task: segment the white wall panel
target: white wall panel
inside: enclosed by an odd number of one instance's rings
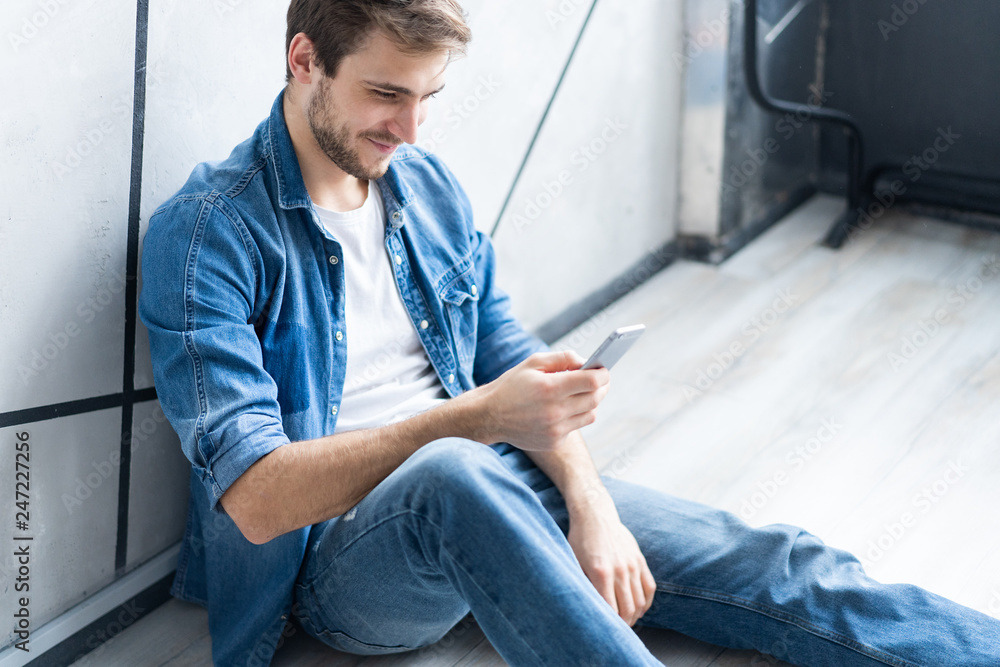
[[[676,235],[678,125],[681,106],[681,74],[672,57],[681,48],[681,0],[605,0],[599,3],[496,236],[501,285],[513,296],[517,313],[529,327],[539,326],[575,302],[605,286]]]
[[[449,66],[446,88],[432,103],[430,116],[421,129],[419,145],[440,155],[454,172],[471,199],[478,228],[487,231],[491,229],[547,104],[589,8],[590,0],[487,0],[467,6],[473,37],[467,57],[454,62]]]
[[[123,354],[125,263],[132,120],[135,3],[128,0],[53,2],[9,0],[3,4],[5,42],[0,45],[0,87],[8,97],[0,107],[0,143],[4,151],[0,174],[3,191],[0,223],[0,412],[120,392]]]
[[[0,541],[4,546],[0,562],[0,647],[9,644],[16,601],[23,594],[15,590],[19,564],[13,561],[14,535],[34,537],[29,543],[30,622],[33,630],[110,583],[114,576],[118,502],[119,439],[117,435],[121,421],[121,409],[111,409],[0,430],[3,454],[0,458],[0,478],[4,489],[14,489],[15,469],[14,447],[18,433],[28,432],[30,488],[28,531],[16,530],[12,491],[3,510],[0,525]]]
[[[268,116],[273,101],[284,85],[284,51],[286,2],[261,3],[238,0],[218,0],[211,2],[164,0],[150,5],[141,230],[144,235],[150,215],[184,183],[195,165],[202,161],[224,160],[235,146],[250,136],[258,124]],[[140,321],[137,329],[135,387],[153,387],[147,331]]]
[[[142,402],[134,406],[127,556],[126,569],[131,570],[180,540],[185,526],[190,464],[183,454],[179,440],[167,421],[157,401]]]

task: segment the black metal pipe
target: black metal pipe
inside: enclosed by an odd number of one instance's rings
[[[842,111],[777,99],[766,93],[761,83],[758,68],[757,0],[745,0],[744,27],[744,69],[749,96],[762,108],[777,113],[805,114],[808,119],[842,125],[848,136],[847,196],[848,210],[831,231],[826,244],[838,248],[846,238],[849,228],[856,218],[858,210],[863,208],[865,176],[864,171],[864,144],[861,129],[853,117]]]

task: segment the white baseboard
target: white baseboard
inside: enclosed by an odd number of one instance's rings
[[[158,555],[46,624],[31,632],[29,644],[30,653],[11,647],[0,652],[0,667],[21,667],[40,656],[74,634],[145,590],[175,570],[180,546],[179,542]]]

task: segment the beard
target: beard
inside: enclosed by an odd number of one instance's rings
[[[385,160],[368,167],[364,164],[354,142],[355,139],[363,141],[369,138],[380,143],[394,146],[401,143],[398,138],[390,134],[367,131],[360,133],[354,137],[346,123],[342,122],[333,108],[328,80],[322,79],[308,106],[306,116],[311,131],[320,148],[333,163],[344,172],[360,180],[369,180],[378,179],[386,173],[391,156],[386,156]]]

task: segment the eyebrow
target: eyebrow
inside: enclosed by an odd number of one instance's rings
[[[376,82],[365,80],[364,83],[370,86],[384,90],[398,93],[407,96],[414,97],[417,95],[412,91],[406,87],[384,82]],[[437,89],[428,94],[433,95],[438,93],[446,87],[442,85]]]

